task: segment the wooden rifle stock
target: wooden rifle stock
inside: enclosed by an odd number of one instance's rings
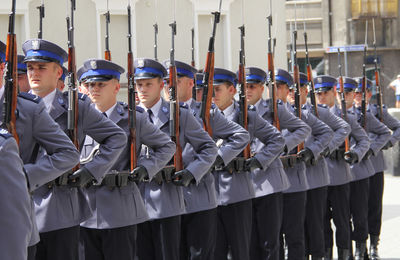
[[[12,134],[18,144],[19,144],[19,138],[16,129],[16,115],[17,103],[18,85],[17,62],[17,47],[15,29],[15,16],[16,0],[12,0],[12,10],[9,17],[9,29],[7,37],[6,56],[6,61],[7,71],[5,76],[5,80],[4,105],[3,112],[4,114],[3,123],[9,132],[11,134]]]
[[[128,69],[127,73],[128,83],[128,114],[129,134],[130,132],[129,138],[130,160],[130,169],[131,173],[137,166],[136,143],[136,93],[134,83],[134,75],[133,56],[131,38],[132,38],[131,31],[131,8],[129,4],[127,8],[128,16],[128,46],[127,65]]]

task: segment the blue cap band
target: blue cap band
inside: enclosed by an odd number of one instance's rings
[[[306,79],[302,79],[300,76],[300,84],[307,84],[308,82],[308,80]]]
[[[0,57],[2,62],[5,62],[6,55],[4,54],[6,53],[0,52]]]
[[[288,86],[290,81],[286,78],[280,75],[275,75],[275,80],[283,81],[284,82],[285,82]]]
[[[176,68],[177,74],[182,74],[190,78],[194,78],[194,73],[188,70],[181,68],[178,67]]]
[[[262,82],[266,81],[265,80],[265,78],[261,76],[252,74],[248,74],[250,75],[246,75],[246,81],[254,80]]]
[[[24,63],[18,63],[17,68],[19,70],[27,70],[27,65]]]
[[[202,79],[200,80],[196,80],[196,85],[202,85],[203,81]]]
[[[334,87],[335,85],[335,83],[331,82],[325,82],[323,83],[318,83],[314,85],[315,89],[325,87]]]
[[[65,81],[66,76],[67,75],[63,73],[60,79],[63,81]],[[80,80],[80,79],[79,78],[79,80]]]
[[[135,71],[135,75],[148,73],[153,74],[159,75],[161,77],[165,76],[164,75],[164,73],[160,70],[150,67],[144,67],[142,68],[136,68]]]
[[[345,90],[346,89],[354,89],[357,87],[353,84],[349,83],[345,83],[343,85]],[[338,82],[337,87],[337,89],[340,89],[340,85]]]
[[[120,73],[118,71],[110,70],[90,70],[86,72],[81,75],[80,79],[86,78],[92,76],[103,76],[108,75],[115,76],[119,81],[120,77]]]
[[[235,81],[234,77],[228,76],[230,75],[221,74],[218,74],[214,75],[214,80],[225,81],[231,82],[233,85],[235,82]]]
[[[25,59],[27,59],[30,57],[47,57],[56,60],[61,64],[65,63],[62,57],[51,52],[50,52],[43,50],[30,50],[26,52]]]
[[[358,84],[358,88],[361,89],[362,89],[362,81]],[[371,85],[367,83],[366,85],[367,89],[370,89],[371,87]]]

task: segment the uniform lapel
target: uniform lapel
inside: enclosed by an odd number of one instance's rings
[[[158,119],[159,119],[161,123],[160,128],[161,128],[168,122],[169,118],[169,104],[163,99],[162,98],[162,103],[158,113]]]
[[[51,117],[55,120],[59,117],[66,111],[68,107],[67,100],[65,100],[63,94],[58,90],[56,90],[56,93],[49,113]]]

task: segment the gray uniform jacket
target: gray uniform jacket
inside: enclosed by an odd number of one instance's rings
[[[83,190],[92,210],[92,216],[80,225],[88,228],[103,229],[115,228],[137,224],[149,220],[144,203],[136,183],[129,181],[127,186],[111,189],[106,186],[92,186]],[[171,140],[169,136],[162,132],[153,124],[151,124],[147,118],[147,114],[141,107],[136,107],[136,145],[137,167],[141,166],[145,167],[148,173],[153,176],[163,167],[165,166],[175,153],[175,145]],[[109,118],[120,127],[129,135],[128,112],[128,106],[122,102],[118,102],[111,113]],[[111,169],[119,171],[128,170],[130,161],[130,143],[127,143],[124,150],[116,162]],[[88,156],[93,149],[98,143],[88,136],[80,155]],[[141,148],[142,143],[152,149],[152,156],[140,156]]]
[[[391,136],[390,131],[385,125],[378,120],[376,118],[369,110],[367,110],[366,127],[366,131],[369,136],[370,144],[370,148],[373,152],[374,155],[376,155],[380,152],[382,148],[389,140]],[[362,161],[360,157],[360,163],[355,164],[350,167],[354,175],[354,179],[355,181],[367,178],[375,174],[375,170],[370,159],[363,159]],[[361,111],[353,106],[352,111],[358,116],[359,120],[361,116]],[[352,138],[350,142],[353,142]]]
[[[242,151],[248,143],[250,139],[249,133],[242,127],[234,122],[228,120],[220,113],[218,108],[214,105],[213,105],[210,111],[210,123],[212,130],[212,137],[215,142],[220,142],[223,140],[222,144],[218,148],[218,154],[223,159],[225,166]],[[190,185],[183,189],[186,208],[186,213],[191,213],[214,208],[218,206],[218,201],[216,191],[215,180],[213,174],[206,173],[202,178],[198,185]],[[187,164],[195,159],[196,154],[190,144],[187,144],[183,153],[183,157],[185,164]],[[190,107],[194,116],[199,120],[200,124],[203,123],[200,117],[201,103],[199,102],[192,101]]]
[[[391,136],[390,141],[393,145],[398,141],[400,140],[400,121],[395,118],[388,113],[387,108],[388,107],[383,106],[383,122],[392,132]],[[375,173],[379,172],[383,172],[386,168],[385,160],[382,151],[379,151],[377,155],[371,156],[370,159],[374,167]],[[369,108],[372,114],[378,117],[378,109],[376,104],[369,104]],[[374,139],[374,135],[373,133],[369,133],[370,138]]]
[[[24,168],[28,178],[30,191],[35,190],[46,183],[55,179],[70,169],[79,162],[79,154],[71,141],[47,112],[44,104],[39,97],[26,93],[20,93],[17,102],[17,107],[18,115],[16,123],[16,128],[20,141],[19,146],[20,156],[24,163]],[[32,211],[31,216],[34,227],[34,231],[29,245],[35,245],[39,240],[39,235],[37,229],[37,224],[34,204],[32,199]],[[38,158],[39,147],[47,152]],[[0,114],[2,114],[3,106],[0,106]],[[4,95],[0,102],[2,104],[4,99]]]
[[[346,137],[350,134],[351,129],[349,124],[342,119],[330,112],[326,105],[318,105],[318,111],[319,119],[327,125],[333,132],[332,138],[330,140],[328,146],[330,152],[331,152],[338,148],[344,141]],[[330,184],[330,180],[328,168],[327,163],[324,157],[319,156],[317,161],[315,165],[311,165],[306,167],[306,174],[309,185],[309,189],[313,189],[326,186]],[[305,109],[311,111],[311,105],[307,102]],[[307,138],[305,147],[308,147],[309,143],[313,139]]]
[[[290,184],[287,175],[279,158],[281,152],[280,150],[266,170],[256,170],[252,172],[252,180],[255,191],[256,197],[260,197],[286,190],[290,187]],[[309,126],[289,112],[284,104],[279,99],[278,104],[278,116],[281,129],[285,129],[292,134],[284,140],[285,144],[292,148],[302,141],[310,134],[311,130]],[[270,99],[266,100],[260,100],[256,107],[257,113],[267,121],[272,124],[273,123],[272,112],[270,109]],[[264,145],[257,140],[252,146],[256,150],[261,149]]]
[[[370,145],[368,136],[364,130],[357,121],[356,115],[350,111],[347,114],[347,122],[351,128],[350,139],[353,138],[353,143],[350,148],[353,151],[357,154],[358,158],[363,158],[365,154],[368,150]],[[330,176],[330,186],[334,186],[341,185],[348,183],[354,180],[354,176],[350,169],[350,165],[343,160],[334,160],[326,158],[328,164],[328,168]],[[334,114],[341,117],[341,109],[336,105],[335,105],[328,109]]]
[[[333,135],[333,131],[324,123],[312,114],[309,110],[305,110],[306,106],[302,106],[302,111],[301,120],[307,124],[311,129],[311,134],[305,140],[304,147],[310,149],[315,157],[313,158],[318,158],[320,153],[327,147]],[[310,189],[310,185],[306,176],[306,166],[304,162],[296,163],[294,167],[286,169],[287,174],[291,185],[284,193],[289,193],[305,191]],[[288,110],[294,113],[294,107],[288,103]],[[285,135],[287,133],[285,130]]]
[[[185,106],[180,108],[180,144],[183,149],[188,142],[192,147],[196,154],[195,159],[184,164],[184,168],[190,171],[193,175],[198,185],[203,176],[209,169],[215,160],[217,155],[217,148],[214,142],[208,134],[203,129],[198,120],[194,117],[189,109]],[[150,219],[157,219],[170,217],[180,215],[185,213],[185,206],[182,187],[177,186],[171,183],[164,183],[160,185],[152,181],[150,183],[140,183],[140,190]],[[169,103],[162,99],[162,103],[157,117],[161,122],[161,131],[168,134],[170,133],[169,124],[170,108]]]
[[[97,182],[100,182],[104,176],[111,168],[119,156],[126,144],[127,140],[124,131],[117,126],[110,120],[105,117],[92,106],[89,98],[84,95],[79,95],[78,102],[79,109],[78,126],[78,140],[81,148],[83,147],[85,136],[88,135],[100,143],[99,154],[95,156],[91,162],[87,163],[84,167],[95,177]],[[66,228],[78,225],[90,216],[90,209],[85,199],[81,189],[64,186],[53,186],[50,190],[46,184],[35,191],[34,196],[36,214],[39,231],[44,232]],[[63,130],[67,130],[67,119],[68,97],[66,92],[64,94],[57,90],[49,114],[59,125]]]
[[[7,134],[0,134],[0,163],[1,167],[0,176],[0,195],[2,199],[0,203],[2,211],[0,215],[0,259],[8,259],[23,260],[27,259],[27,248],[30,241],[33,228],[31,220],[32,207],[30,198],[27,187],[27,181],[23,171],[23,163],[19,156],[18,146],[14,138]]]
[[[261,172],[266,170],[274,159],[280,154],[284,146],[284,140],[278,130],[257,114],[254,107],[250,106],[248,110],[248,130],[250,137],[252,152],[255,158],[259,161],[262,166]],[[227,172],[215,172],[217,189],[219,196],[220,205],[225,205],[253,198],[255,197],[253,178],[254,174],[244,172],[231,174]],[[227,119],[238,123],[240,109],[239,105],[236,101],[234,104],[234,111],[231,115],[227,115]],[[259,148],[254,146],[254,145],[257,140],[260,144]]]

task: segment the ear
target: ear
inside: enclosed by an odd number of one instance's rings
[[[55,64],[57,71],[57,77],[58,79],[61,78],[62,74],[63,74],[63,70],[61,66],[57,64]]]
[[[118,93],[120,89],[120,83],[118,80],[117,83],[115,85],[114,93]]]

